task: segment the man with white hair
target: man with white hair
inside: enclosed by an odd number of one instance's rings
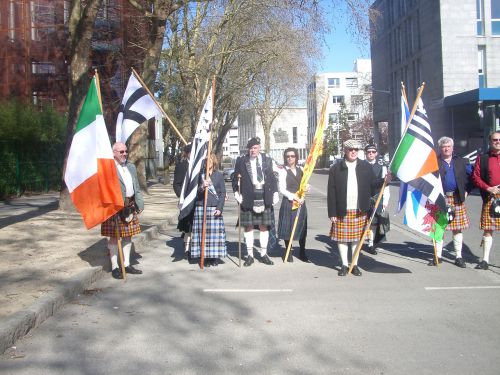
[[[453,155],[454,146],[454,142],[452,138],[446,137],[441,137],[438,141],[439,155],[438,160],[439,170],[444,191],[446,198],[448,221],[447,229],[452,231],[454,249],[456,254],[455,261],[455,265],[461,268],[465,268],[466,264],[462,256],[463,230],[469,227],[470,222],[464,202],[468,194],[472,189],[470,177],[472,170],[467,159]],[[441,263],[443,245],[443,241],[436,241],[436,250],[438,263]],[[437,266],[436,261],[434,258],[427,264],[430,266]]]
[[[373,172],[372,167],[367,161],[358,159],[358,150],[362,148],[358,140],[351,139],[344,142],[344,159],[335,164],[330,168],[327,192],[328,214],[332,224],[330,234],[331,239],[337,242],[342,263],[338,276],[346,276],[348,269],[348,248],[349,242],[353,253],[365,228],[367,220],[367,214],[371,207],[370,199],[383,184],[384,179],[376,177]],[[353,276],[362,276],[356,261],[352,269]],[[390,182],[391,174],[387,173],[386,180]]]

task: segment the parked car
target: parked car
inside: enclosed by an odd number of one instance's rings
[[[234,168],[224,168],[223,171],[224,180],[227,181],[232,181],[234,176]]]

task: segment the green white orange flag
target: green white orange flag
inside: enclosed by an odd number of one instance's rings
[[[323,138],[325,123],[326,108],[328,101],[329,94],[327,95],[323,104],[320,116],[319,123],[317,127],[310,151],[305,163],[303,171],[303,176],[300,184],[299,189],[296,193],[298,197],[303,198],[305,194],[308,182],[314,170],[316,163],[318,157],[322,154],[323,148]],[[292,208],[294,210],[298,208],[299,204],[294,200]]]
[[[77,122],[76,128],[68,156],[64,178],[73,202],[75,206],[82,216],[85,226],[89,229],[103,222],[123,208],[123,200],[111,146],[105,124],[97,87],[97,80],[95,76],[91,83]]]

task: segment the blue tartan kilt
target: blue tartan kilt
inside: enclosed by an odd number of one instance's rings
[[[222,216],[215,217],[214,214],[216,207],[207,207],[205,228],[206,232],[205,237],[204,258],[219,258],[226,257],[227,253],[225,230],[224,221]],[[201,253],[202,225],[203,227],[203,206],[195,206],[194,215],[192,226],[191,255],[192,258],[199,258]]]
[[[291,235],[292,229],[298,210],[292,210],[292,206],[293,202],[283,197],[279,212],[278,233],[278,239],[289,240]],[[304,203],[300,208],[300,212],[299,217],[295,231],[293,240],[298,240],[307,236],[307,209]]]

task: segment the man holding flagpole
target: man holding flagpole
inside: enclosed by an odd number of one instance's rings
[[[118,263],[118,236],[121,238],[124,258],[124,266],[127,274],[142,274],[142,271],[137,269],[130,265],[131,240],[131,236],[141,233],[138,215],[144,208],[144,202],[137,175],[135,166],[127,161],[127,148],[125,144],[118,142],[113,145],[113,154],[118,175],[124,204],[124,208],[117,214],[111,217],[101,225],[101,235],[109,237],[108,244],[108,248],[111,262],[112,276],[116,279],[122,279],[123,275]]]

